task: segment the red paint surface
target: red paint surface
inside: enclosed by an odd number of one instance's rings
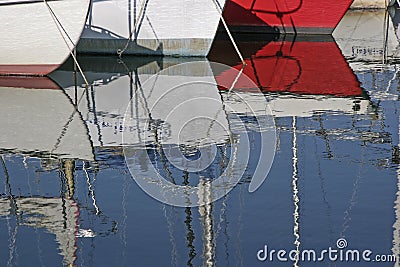
[[[235,85],[235,89],[241,89],[250,90],[256,87],[260,88],[263,92],[281,92],[312,95],[357,96],[362,95],[362,90],[360,84],[352,70],[342,55],[340,50],[335,42],[289,42],[284,41],[269,43],[244,60],[247,65],[244,69],[243,73],[247,75],[254,84],[249,84],[248,80],[240,77]],[[231,86],[239,71],[243,65],[239,63],[232,67],[236,70],[228,70],[215,75],[221,90],[225,90]]]
[[[265,26],[290,28],[294,25],[295,28],[323,28],[334,29],[354,0],[227,0],[223,15],[229,25],[234,26]]]
[[[45,77],[31,77],[11,76],[0,76],[0,87],[24,88],[37,89],[60,89],[60,87],[54,82],[49,78]]]
[[[43,76],[47,75],[59,67],[60,65],[56,64],[36,65],[35,64],[29,65],[22,65],[18,64],[12,65],[13,64],[8,64],[6,65],[0,65],[0,75],[24,75],[39,76]]]

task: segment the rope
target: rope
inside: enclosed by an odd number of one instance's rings
[[[88,81],[81,68],[73,51],[73,48],[71,48],[64,34],[69,38],[69,40],[75,48],[75,45],[69,36],[65,29],[62,25],[60,21],[48,3],[47,0],[43,0],[56,26],[66,45],[75,63],[87,86],[89,86],[89,85]]]
[[[245,66],[246,64],[240,51],[237,46],[235,41],[226,23],[224,17],[223,19],[222,9],[219,4],[218,4],[216,0],[213,0],[213,2],[218,12],[219,12],[220,18],[227,33],[229,37],[231,42],[235,49],[237,54],[239,57],[243,65]]]
[[[125,52],[128,47],[131,40],[132,40],[132,36],[134,32],[135,32],[140,19],[141,19],[144,10],[147,2],[147,0],[142,0],[142,3],[141,8],[133,26],[133,27],[132,31],[131,31],[126,43],[123,49],[118,49],[117,54],[118,54],[120,58],[124,52]]]

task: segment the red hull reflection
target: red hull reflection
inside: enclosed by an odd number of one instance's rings
[[[356,76],[346,61],[337,45],[333,40],[329,41],[301,40],[294,41],[273,41],[266,44],[260,48],[251,43],[239,43],[240,50],[244,51],[246,66],[243,71],[264,93],[273,92],[312,95],[353,96],[358,96],[362,95],[362,90]],[[236,61],[234,64],[232,60],[223,58],[218,44],[213,47],[209,59],[229,65],[238,70],[242,69],[242,64]],[[229,88],[236,76],[236,71],[226,71],[215,76],[219,84]],[[244,82],[240,77],[235,85],[236,89],[243,89],[250,90],[249,85]],[[220,47],[226,51],[227,44],[225,44]],[[252,51],[251,52],[251,48],[256,48]]]

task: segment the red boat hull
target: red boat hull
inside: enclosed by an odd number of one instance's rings
[[[227,23],[233,31],[240,32],[270,32],[293,33],[324,34],[331,34],[354,0],[227,0],[223,14]]]

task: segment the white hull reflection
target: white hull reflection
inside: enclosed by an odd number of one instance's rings
[[[0,135],[0,150],[4,153],[21,154],[39,157],[64,158],[90,160],[94,159],[92,148],[87,129],[79,113],[75,108],[66,94],[48,78],[17,78],[5,77],[0,79],[0,100],[1,120]],[[32,88],[35,83],[38,87]]]
[[[68,77],[72,77],[71,72],[61,70],[54,73],[52,77],[64,87],[71,99],[75,99],[75,95],[85,95],[77,106],[88,127],[94,147],[130,145],[142,146],[146,143],[145,139],[150,143],[154,142],[154,134],[147,123],[159,123],[158,130],[163,144],[183,144],[210,138],[218,143],[225,142],[229,137],[226,131],[229,127],[212,71],[208,61],[200,60],[189,68],[181,68],[177,73],[175,68],[172,72],[164,71],[161,76],[157,74],[161,69],[160,64],[165,67],[180,63],[174,59],[164,58],[160,62],[152,61],[142,66],[136,66],[131,70],[125,70],[125,74],[120,68],[114,73],[86,72],[87,77],[94,86],[86,90],[83,86],[68,86]],[[210,120],[198,121],[191,125],[187,125],[182,132],[182,122],[189,118],[200,117],[216,119],[216,124]],[[185,109],[185,112],[179,112],[179,105],[187,104],[194,99],[204,99],[199,106],[196,102],[190,109]],[[145,82],[151,77],[156,77],[151,85]],[[194,85],[180,87],[181,84],[190,84]],[[165,111],[171,111],[174,115],[169,114]]]
[[[349,10],[338,25],[333,33],[334,38],[346,59],[351,61],[362,62],[381,62],[393,58],[398,57],[398,49],[399,43],[395,31],[395,26],[388,12],[384,9],[380,9],[378,10]]]
[[[275,95],[266,95],[267,99],[270,98],[268,102],[272,114],[274,118],[283,117],[310,117],[317,114],[326,113],[359,114],[366,114],[370,111],[371,103],[368,99],[360,97],[341,97],[317,95],[308,95],[304,96],[294,95]],[[228,99],[227,94],[222,94],[224,101],[234,108],[235,112],[242,114],[250,114],[251,110],[241,101],[237,100],[242,99],[248,103],[252,103],[252,107],[257,107],[255,111],[256,115],[258,110],[263,111],[265,105],[258,105],[259,101],[259,95],[251,92],[240,92],[236,92],[237,98],[230,96]]]
[[[109,70],[98,67],[106,65],[89,57],[82,60],[82,63],[88,62],[86,75],[93,86],[86,90],[82,80],[78,80],[76,87],[72,81],[73,73],[67,70],[59,70],[52,74],[52,78],[62,85],[71,99],[75,99],[77,95],[85,95],[77,107],[88,127],[92,141],[95,147],[100,147],[128,145],[141,145],[141,138],[152,136],[152,132],[143,132],[147,125],[142,123],[149,119],[147,108],[153,106],[165,92],[163,88],[172,88],[182,82],[198,81],[216,83],[214,76],[208,61],[199,61],[198,68],[187,69],[185,73],[171,73],[159,76],[155,79],[159,88],[162,83],[161,90],[156,90],[155,84],[149,85],[145,83],[148,79],[163,69],[183,62],[172,58],[148,58],[139,65],[130,65],[130,62],[122,62],[115,59],[113,65],[108,62]],[[371,104],[367,97],[360,96],[348,97],[324,95],[268,94],[253,93],[242,90],[234,90],[235,94],[228,94],[215,88],[208,87],[204,90],[198,89],[178,91],[176,95],[171,95],[164,100],[165,106],[153,111],[151,115],[153,120],[166,120],[162,110],[170,110],[189,99],[203,97],[208,97],[214,99],[222,99],[222,103],[218,106],[213,106],[209,101],[200,107],[185,110],[186,114],[179,117],[169,117],[175,119],[168,125],[159,125],[159,131],[164,132],[165,144],[180,144],[198,139],[205,134],[207,127],[192,127],[190,131],[180,136],[181,140],[177,140],[173,133],[179,130],[183,116],[188,116],[196,117],[200,110],[209,117],[220,118],[222,127],[216,132],[210,134],[219,140],[226,140],[227,134],[222,129],[227,127],[228,121],[234,118],[228,114],[260,114],[266,110],[265,101],[259,101],[266,97],[273,117],[310,117],[318,113],[327,112],[353,114],[365,114],[370,112]],[[128,124],[123,125],[125,114],[129,119],[137,118]],[[223,105],[230,106],[225,111]],[[123,135],[130,138],[123,139]],[[249,106],[255,109],[250,111]],[[148,88],[147,92],[142,90]],[[220,116],[222,110],[224,115]],[[171,137],[166,137],[167,133]]]

